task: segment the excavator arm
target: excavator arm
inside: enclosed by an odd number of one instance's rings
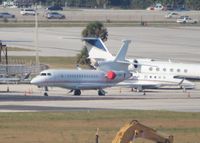
[[[128,143],[132,142],[137,138],[142,138],[154,141],[157,143],[173,143],[173,136],[164,137],[161,135],[155,130],[144,125],[140,123],[136,120],[134,120],[132,121],[121,128],[119,132],[118,132],[116,136],[113,140],[112,143]]]

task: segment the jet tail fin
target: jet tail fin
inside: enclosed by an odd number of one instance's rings
[[[81,39],[84,41],[85,41],[85,45],[88,51],[88,54],[90,59],[105,60],[109,60],[113,59],[113,56],[112,55],[107,48],[104,43],[100,38],[85,37]]]
[[[114,61],[125,61],[126,56],[129,44],[130,44],[131,40],[123,40],[123,44],[121,48],[115,58]]]
[[[123,44],[114,60],[112,60],[100,62],[99,63],[98,69],[106,71],[109,70],[124,71],[128,71],[128,67],[130,63],[130,62],[126,60],[126,56],[128,48],[129,45],[131,41],[129,40],[123,40]]]

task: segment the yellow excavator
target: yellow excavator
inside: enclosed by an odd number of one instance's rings
[[[173,143],[173,136],[171,135],[167,137],[165,137],[157,132],[157,131],[140,123],[136,120],[132,120],[132,121],[121,128],[116,135],[112,142],[113,143],[132,143],[138,138],[143,138],[148,140],[155,141],[157,143]],[[97,128],[96,139],[96,143],[98,143],[98,130]]]
[[[173,136],[171,135],[167,137],[165,137],[160,134],[155,130],[140,123],[136,120],[134,120],[122,127],[116,135],[112,142],[113,143],[126,143],[135,142],[133,141],[137,138],[142,138],[154,141],[157,143],[173,143]]]

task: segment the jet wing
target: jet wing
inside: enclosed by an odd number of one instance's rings
[[[134,81],[136,82],[129,80],[125,80],[125,81],[118,83],[117,86],[126,87],[135,88],[142,87],[144,89],[151,89],[158,88],[162,86],[162,84],[156,82],[144,81]]]
[[[179,79],[184,79],[192,81],[199,80],[200,80],[200,76],[185,76],[181,75],[177,75],[173,77]]]

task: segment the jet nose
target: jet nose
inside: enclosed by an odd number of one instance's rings
[[[34,78],[29,82],[32,84],[38,85],[39,83],[39,81],[36,77]]]

